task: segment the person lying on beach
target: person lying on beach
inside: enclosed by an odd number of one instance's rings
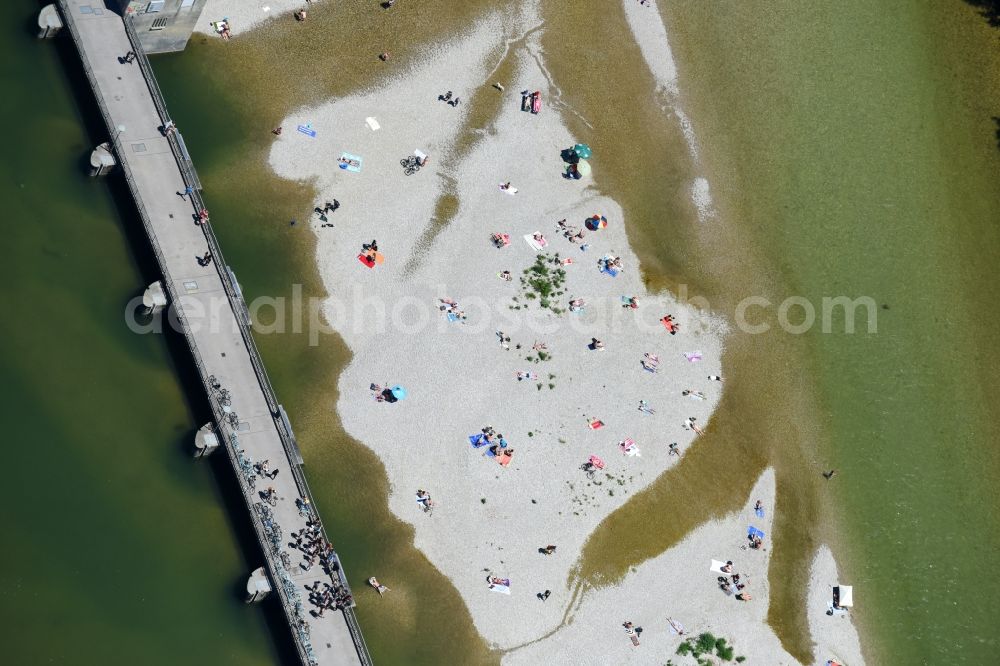
[[[705,396],[703,392],[687,389],[682,392],[682,396],[689,397],[693,399],[704,400]]]
[[[692,430],[698,434],[702,436],[703,432],[695,423],[696,419],[695,417],[689,417],[685,422],[685,427]]]
[[[605,348],[604,343],[600,340],[596,338],[592,338],[590,346],[592,350],[604,350]]]
[[[512,281],[512,275],[510,271],[509,270],[505,270],[497,274],[499,275],[497,276],[506,281]]]
[[[672,443],[668,445],[668,455],[672,455],[679,456],[680,452],[677,443]]]
[[[755,504],[754,509],[755,512],[763,509],[763,505],[761,500],[757,499]]]
[[[537,379],[537,375],[535,373],[528,371],[518,371],[516,374],[518,381],[529,380],[533,380]]]
[[[727,561],[726,564],[721,567],[720,566],[721,571],[728,573],[732,573],[733,563],[732,561]]]
[[[630,309],[638,309],[638,298],[634,297],[627,297],[627,299],[623,299],[622,307]]]

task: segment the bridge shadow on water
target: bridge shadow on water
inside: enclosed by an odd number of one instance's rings
[[[209,465],[212,471],[215,499],[223,506],[233,535],[243,559],[241,572],[234,581],[218,580],[219,589],[231,590],[233,604],[245,605],[245,581],[254,569],[264,564],[264,556],[249,516],[243,496],[226,453],[221,451],[203,460],[193,458],[193,445],[196,428],[212,420],[212,414],[202,382],[184,336],[165,324],[161,339],[174,370],[193,425],[191,430],[182,434],[175,443],[175,453],[191,465]],[[121,171],[103,177],[116,210],[115,223],[121,232],[129,249],[135,269],[142,281],[133,292],[121,294],[123,313],[127,302],[133,296],[140,295],[146,286],[162,277],[130,190]],[[64,81],[77,103],[78,117],[89,143],[83,147],[79,168],[86,174],[89,167],[89,153],[92,148],[110,139],[76,48],[68,34],[64,31],[51,41],[57,51],[65,73]],[[300,663],[286,618],[275,593],[258,606],[246,606],[246,612],[263,614],[278,663],[291,665]],[[31,34],[39,34],[34,15],[30,24]]]

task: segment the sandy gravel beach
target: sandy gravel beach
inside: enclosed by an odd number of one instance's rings
[[[194,32],[210,35],[218,35],[212,24],[224,20],[228,20],[231,36],[235,37],[246,32],[272,18],[291,19],[288,15],[306,5],[305,0],[208,0],[202,12],[201,19]]]
[[[515,16],[498,12],[444,46],[429,47],[422,62],[402,72],[386,62],[387,82],[369,91],[292,113],[271,150],[270,165],[281,177],[315,183],[319,207],[336,199],[337,211],[311,218],[321,275],[330,295],[323,312],[355,355],[341,377],[337,411],[348,432],[380,456],[392,485],[390,509],[415,528],[415,544],[458,588],[480,633],[496,648],[512,651],[504,659],[527,664],[555,657],[604,663],[665,659],[680,641],[663,626],[665,613],[695,632],[710,630],[733,640],[739,654],[760,656],[764,663],[792,663],[764,622],[767,610],[767,552],[744,552],[746,512],[703,527],[678,546],[640,567],[619,584],[578,595],[572,572],[582,546],[601,520],[679,461],[709,421],[723,389],[721,359],[726,324],[663,293],[647,293],[625,233],[621,207],[583,180],[564,179],[560,151],[576,144],[558,114],[559,92],[547,83],[532,10]],[[720,592],[707,565],[711,559],[733,559],[753,581],[753,602],[740,603]],[[467,102],[478,88],[502,98],[501,113],[485,127],[466,127]],[[825,625],[818,639],[853,663],[861,663],[850,621],[837,618],[838,630]],[[565,271],[544,309],[520,278],[539,259],[549,276]],[[468,439],[490,425],[514,453],[506,467]],[[607,217],[608,226],[572,243],[562,235],[559,220],[578,230],[593,213]],[[496,82],[491,72],[521,37],[524,45],[515,50],[517,80]],[[375,401],[372,385],[405,387],[406,398],[392,404]],[[627,618],[646,628],[641,648],[633,648],[620,625]],[[544,105],[538,115],[522,110],[521,90],[541,91]],[[385,262],[369,269],[357,256],[375,239]],[[418,151],[431,157],[420,171],[406,176],[400,162]],[[396,594],[405,595],[407,583],[384,571],[371,571]],[[598,269],[603,257],[619,257],[624,270],[614,278]],[[772,505],[773,475],[765,474],[754,493]],[[430,492],[435,508],[427,513],[415,499],[418,488]],[[593,455],[604,463],[591,477],[581,468]],[[437,98],[448,90],[466,102],[453,107]],[[490,241],[492,233],[509,235],[509,245],[498,248]],[[667,314],[680,326],[675,336],[659,321]],[[545,237],[541,251],[523,238],[538,232]],[[832,564],[819,555],[823,581],[830,581]],[[346,154],[359,171],[341,169],[337,159]],[[489,578],[509,579],[509,586],[491,588]],[[567,309],[572,298],[586,301],[575,313]],[[455,303],[450,321],[443,300]],[[306,233],[303,223],[288,233]],[[638,308],[622,307],[634,297]],[[590,162],[599,171],[600,154]]]
[[[543,640],[504,655],[504,665],[534,664],[553,659],[558,663],[605,664],[612,663],[661,664],[672,656],[676,663],[687,663],[674,655],[680,642],[705,632],[724,638],[751,664],[795,664],[799,662],[785,652],[771,629],[766,624],[771,525],[774,496],[774,473],[769,469],[759,478],[742,509],[698,528],[679,544],[659,556],[636,567],[618,584],[589,592],[578,605],[570,605],[566,626]],[[836,579],[836,566],[831,553],[824,545],[813,562],[808,614],[814,639],[817,664],[832,658],[846,664],[863,664],[856,632],[847,617],[830,617],[825,614]],[[719,574],[709,570],[711,560],[730,561],[752,599],[744,602],[724,593],[717,584]],[[751,525],[765,532],[764,545],[759,551],[747,548],[747,528]],[[642,628],[639,647],[633,646],[621,624],[627,620]],[[763,519],[753,511],[757,500],[763,505]],[[676,628],[682,628],[686,633],[680,636]]]

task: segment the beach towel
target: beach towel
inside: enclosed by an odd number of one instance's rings
[[[756,509],[755,510],[755,514],[760,518],[764,518],[764,509],[762,508],[758,508]]]
[[[527,234],[523,236],[524,240],[534,249],[538,251],[543,251],[548,243],[544,238],[541,242],[535,240],[533,235],[541,233],[537,231],[532,234]]]
[[[311,124],[304,125],[297,125],[297,131],[303,134],[315,139],[317,132],[313,129]]]
[[[365,121],[366,123],[372,131],[377,131],[380,129],[380,125],[375,118],[371,117],[367,117]]]
[[[599,429],[604,426],[603,422],[597,419],[593,419],[588,424],[589,428],[593,430]]]
[[[510,583],[509,579],[501,579],[507,582],[504,584],[500,584],[490,583],[488,588],[492,591],[497,592],[504,594],[509,595],[511,594],[510,587]]]
[[[501,454],[496,457],[499,464],[504,467],[508,466],[512,458],[511,454],[505,452],[501,452]]]
[[[518,189],[512,186],[505,189],[502,182],[499,186],[502,192],[513,196],[517,193]]]
[[[452,312],[448,312],[447,315],[447,319],[452,322],[458,321],[459,319],[458,315]]]
[[[604,461],[599,457],[595,455],[590,455],[589,461],[595,468],[600,469],[604,469],[605,465]]]
[[[375,259],[371,255],[363,253],[358,255],[358,260],[362,263],[369,268],[374,268],[375,264]]]
[[[684,355],[686,359],[690,362],[694,362],[702,360],[703,356],[702,357],[702,352],[698,351],[686,353]]]
[[[487,441],[482,433],[476,433],[478,434],[468,436],[470,443],[473,448],[479,448],[490,445],[488,441]]]
[[[629,438],[619,443],[619,448],[623,454],[630,456],[639,456],[641,455],[637,446],[632,438]]]
[[[723,571],[722,567],[726,566],[726,562],[716,560],[712,559],[710,569],[713,572],[715,572],[728,575],[731,572]]]
[[[342,159],[346,159],[349,163],[337,162],[341,169],[356,173],[360,173],[362,168],[363,158],[346,152],[343,152],[340,157]]]
[[[765,536],[764,532],[758,529],[753,526],[748,526],[747,536],[750,538],[756,537],[764,540]]]
[[[216,33],[221,34],[229,27],[228,23],[225,19],[221,21],[212,22],[211,24]]]
[[[574,263],[574,260],[571,258],[567,258],[562,260],[562,265],[570,265]]]
[[[683,625],[679,622],[672,619],[673,618],[668,618],[668,622],[670,629],[671,633],[678,635],[683,635],[685,632]]]
[[[611,267],[607,264],[603,262],[600,272],[613,277],[617,277],[619,271]]]

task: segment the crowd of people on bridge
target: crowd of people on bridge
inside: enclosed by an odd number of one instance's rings
[[[304,571],[309,571],[320,560],[329,570],[335,568],[334,550],[332,544],[325,540],[322,533],[321,524],[313,519],[309,519],[305,528],[291,534],[295,542],[288,545],[298,550],[303,554],[303,560],[299,566]]]
[[[309,591],[309,601],[318,608],[309,612],[315,617],[322,618],[326,610],[333,610],[338,611],[351,606],[353,602],[352,596],[345,590],[339,590],[328,583],[323,581],[317,581],[311,586],[305,584],[305,588]]]

